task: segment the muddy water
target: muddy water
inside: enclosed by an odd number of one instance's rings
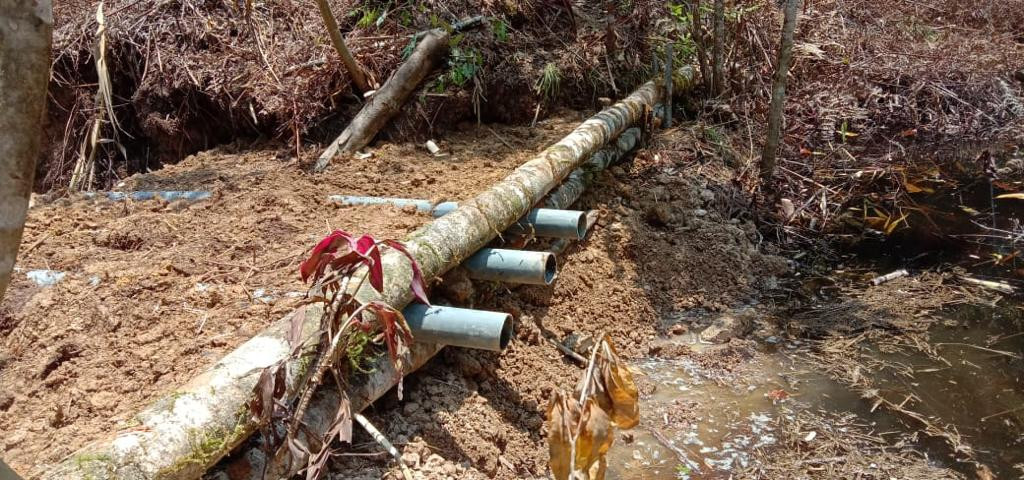
[[[713,373],[686,359],[646,359],[633,365],[656,389],[642,399],[643,418],[640,426],[620,435],[609,454],[609,479],[729,478],[736,470],[769,457],[779,441],[775,428],[780,416],[790,416],[800,409],[851,414],[874,432],[913,433],[922,426],[906,417],[880,409],[873,411],[869,402],[816,369],[804,356],[809,346],[798,341],[783,341],[776,345],[763,345],[763,350],[746,366],[743,374],[728,380],[712,380]],[[945,313],[949,321],[930,332],[938,357],[915,353],[887,353],[869,345],[870,356],[900,368],[885,369],[872,380],[888,398],[918,397],[912,408],[935,421],[954,426],[973,449],[974,458],[1002,478],[1018,478],[1023,472],[1013,466],[1024,462],[1024,363],[1019,359],[1024,351],[1024,312],[1017,304],[997,307],[966,306]],[[934,465],[947,466],[972,476],[975,466],[960,462],[945,442],[922,435],[915,445]],[[692,336],[688,340],[694,349],[702,348]]]

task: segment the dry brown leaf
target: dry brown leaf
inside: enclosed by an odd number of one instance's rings
[[[630,371],[618,355],[613,346],[610,339],[606,336],[604,340],[609,354],[601,370],[603,383],[610,405],[601,405],[609,414],[612,420],[618,427],[626,429],[636,426],[639,422],[639,396],[638,389]]]
[[[620,428],[627,429],[636,426],[639,422],[639,396],[637,387],[629,370],[616,361],[607,364],[603,374],[608,394],[611,398],[612,408],[609,412],[613,422]]]
[[[577,441],[576,450],[576,470],[585,474],[589,480],[603,480],[603,469],[594,467],[598,466],[610,448],[614,439],[611,421],[608,415],[593,398],[587,398],[582,410],[581,427]],[[591,474],[601,475],[596,477]]]
[[[997,199],[1013,199],[1024,200],[1024,192],[1019,192],[1013,193],[1002,194],[995,197]]]
[[[552,398],[548,408],[547,415],[549,429],[548,438],[551,470],[556,480],[565,480],[569,476],[571,453],[572,433],[577,422],[579,414],[575,400],[568,399],[564,393],[559,391]]]

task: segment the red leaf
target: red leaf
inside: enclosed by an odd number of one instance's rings
[[[407,344],[412,342],[412,337],[404,318],[401,313],[383,302],[375,301],[366,305],[367,309],[372,311],[380,324],[381,330],[381,335],[388,348],[391,358],[396,359],[405,354],[407,350]]]
[[[326,254],[334,254],[342,243],[342,240],[346,241],[351,244],[352,236],[348,233],[340,230],[336,230],[319,242],[313,249],[309,258],[300,264],[300,273],[301,277],[304,282],[315,273],[317,273],[316,277],[323,274],[323,269],[326,263],[323,257]]]
[[[380,252],[373,237],[369,235],[362,235],[356,243],[356,250],[365,257],[368,258],[367,265],[369,269],[370,282],[371,286],[379,292],[383,291],[383,272]]]
[[[426,305],[430,305],[425,290],[425,281],[416,259],[411,254],[402,243],[394,240],[384,240],[386,244],[402,253],[410,260],[413,276],[410,286],[416,298]]]

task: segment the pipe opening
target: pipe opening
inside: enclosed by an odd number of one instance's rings
[[[507,314],[505,318],[502,327],[499,339],[499,345],[501,350],[503,350],[507,347],[511,340],[513,332],[513,318],[511,314]]]
[[[588,228],[587,227],[588,221],[586,212],[581,212],[578,218],[577,223],[577,240],[583,240],[587,233]]]
[[[549,285],[554,281],[557,276],[557,260],[554,254],[547,254],[544,267],[545,268],[544,277],[545,285]]]

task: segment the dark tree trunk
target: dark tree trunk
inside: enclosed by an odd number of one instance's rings
[[[49,74],[52,33],[51,5],[49,0],[0,0],[0,207],[0,298],[2,298],[9,283],[21,239],[34,177],[35,167],[42,137],[42,125]]]
[[[715,0],[714,4],[713,45],[713,95],[718,96],[724,92],[724,38],[725,34],[724,17],[724,0]]]
[[[772,177],[775,171],[777,154],[781,139],[786,83],[788,71],[792,58],[792,54],[797,17],[800,7],[800,0],[786,0],[783,26],[776,71],[773,82],[766,140],[763,148],[760,169],[761,182],[763,187],[772,189]]]
[[[691,28],[691,37],[693,38],[697,52],[697,59],[701,75],[703,86],[706,92],[710,91],[712,87],[712,80],[710,72],[708,59],[706,53],[705,45],[702,26],[702,16],[700,10],[701,4],[700,0],[694,0],[691,4],[692,11],[691,16],[692,21]]]

